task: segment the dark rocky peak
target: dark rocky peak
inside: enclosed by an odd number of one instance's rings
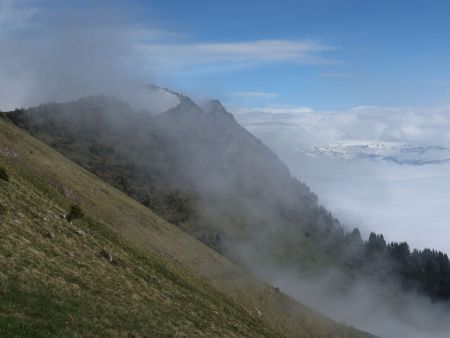
[[[170,93],[177,95],[180,101],[178,105],[164,112],[159,115],[162,119],[166,119],[175,118],[183,120],[191,118],[202,118],[206,115],[205,111],[200,108],[193,100],[186,96],[172,92]]]
[[[227,120],[235,122],[234,116],[226,110],[226,109],[219,100],[216,99],[208,101],[204,107],[204,110],[209,114],[220,120]]]
[[[204,107],[205,111],[209,113],[220,113],[229,114],[226,110],[225,108],[219,100],[215,99],[208,101]]]

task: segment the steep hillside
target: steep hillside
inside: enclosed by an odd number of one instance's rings
[[[382,235],[372,234],[366,242],[362,239],[358,229],[349,232],[319,203],[316,195],[304,184],[291,177],[287,168],[272,151],[238,124],[218,101],[212,101],[202,108],[186,96],[165,90],[168,94],[177,96],[178,105],[158,115],[135,111],[126,104],[114,98],[103,96],[93,96],[66,103],[45,104],[34,108],[5,113],[6,117],[83,167],[148,207],[164,218],[216,250],[266,278],[265,273],[281,268],[291,273],[303,276],[322,272],[332,268],[343,272],[342,288],[351,288],[351,281],[368,277],[391,287],[425,294],[434,300],[448,301],[450,297],[450,261],[446,254],[433,250],[411,250],[406,243],[386,243]]]
[[[144,112],[136,112],[120,101],[107,97],[90,97],[63,104],[48,104],[27,110],[14,112],[7,115],[12,121],[87,169],[126,193],[220,252],[236,257],[241,249],[251,247],[267,260],[289,264],[295,269],[306,266],[322,266],[334,261],[336,243],[344,239],[339,224],[317,201],[317,197],[302,183],[292,178],[287,168],[271,150],[240,126],[218,101],[212,101],[203,109],[186,96],[177,94],[180,102],[177,106],[161,114],[154,116]]]
[[[218,254],[162,219],[146,208],[4,120],[0,119],[0,166],[3,170],[0,179],[0,336],[6,336],[162,336],[173,335],[196,336],[283,336],[309,337],[362,337],[366,334],[338,324],[302,306],[266,284],[260,282]],[[80,206],[83,215],[68,222],[67,215],[71,205]]]

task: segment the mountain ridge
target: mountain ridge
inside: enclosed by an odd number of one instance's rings
[[[21,284],[2,289],[2,298],[9,301],[3,305],[0,321],[6,321],[0,332],[10,335],[12,329],[17,334],[107,334],[111,336],[122,336],[127,334],[172,333],[227,335],[231,334],[255,336],[360,337],[366,334],[337,324],[295,302],[264,283],[259,282],[236,265],[190,237],[124,194],[102,182],[95,176],[9,123],[0,118],[0,163],[9,175],[9,182],[0,182],[2,193],[0,201],[7,211],[0,219],[7,226],[0,229],[1,254],[15,259],[2,259],[0,264],[5,264],[0,277],[2,285],[16,274]],[[161,290],[170,297],[163,301],[156,300],[157,311],[148,317],[145,307],[138,317],[133,308],[140,308],[137,304],[148,304],[154,285],[160,285]],[[77,203],[86,215],[70,224],[60,215],[72,203]],[[117,308],[119,299],[131,306],[125,318],[114,318],[113,313],[125,315],[124,309]],[[89,319],[107,298],[108,309]],[[53,290],[48,301],[44,302],[43,293],[49,285]],[[16,315],[28,317],[27,325],[21,327]],[[27,297],[32,304],[24,305],[20,297]],[[134,269],[145,269],[137,276],[133,277]],[[84,310],[75,313],[70,304]],[[68,308],[58,307],[57,303],[67,304]],[[124,285],[135,291],[130,295]],[[16,269],[8,268],[14,260]],[[90,302],[81,303],[87,296]],[[178,305],[187,313],[179,312]],[[47,278],[42,278],[42,273],[47,274]],[[12,253],[4,252],[16,248]],[[19,233],[26,230],[26,236]]]
[[[372,233],[367,240],[363,240],[357,228],[351,231],[340,224],[329,211],[319,204],[317,196],[304,184],[293,178],[288,169],[270,149],[222,111],[218,113],[205,111],[191,99],[183,99],[178,105],[160,114],[155,115],[134,111],[122,105],[112,112],[113,119],[108,121],[109,105],[79,108],[75,102],[44,106],[3,114],[10,120],[99,177],[116,187],[205,244],[263,278],[270,280],[263,272],[284,269],[297,278],[319,275],[331,269],[338,270],[343,277],[334,281],[333,289],[351,289],[354,283],[368,278],[395,293],[420,292],[435,300],[448,301],[450,294],[450,262],[446,254],[433,250],[410,250],[407,243],[387,243],[381,234]],[[214,101],[212,106],[222,110],[223,106]]]
[[[390,142],[374,142],[354,141],[352,142],[342,142],[319,147],[319,145],[311,149],[299,149],[297,151],[308,156],[319,157],[324,157],[341,160],[365,160],[382,161],[394,163],[402,165],[410,165],[417,166],[450,163],[450,149],[445,147],[432,145],[424,146],[409,144]]]

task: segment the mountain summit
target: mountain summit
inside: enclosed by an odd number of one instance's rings
[[[60,104],[48,104],[10,115],[10,119],[67,156],[117,187],[217,250],[239,256],[241,246],[259,248],[256,252],[270,260],[283,260],[299,266],[311,260],[327,261],[322,257],[328,255],[317,245],[297,245],[326,238],[337,231],[338,223],[327,211],[318,204],[317,198],[306,185],[292,178],[287,168],[270,149],[239,125],[218,100],[209,101],[203,109],[187,96],[176,94],[180,100],[178,105],[155,116],[135,112],[125,104],[117,104],[116,99],[104,97],[86,99]]]

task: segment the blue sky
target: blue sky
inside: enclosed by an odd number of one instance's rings
[[[198,0],[130,1],[74,1],[0,0],[0,31],[15,30],[15,35],[47,35],[50,30],[59,31],[65,23],[56,19],[63,13],[70,13],[93,26],[119,26],[109,34],[117,34],[117,29],[133,31],[129,36],[140,57],[133,60],[131,68],[143,78],[199,96],[218,97],[233,106],[252,106],[283,105],[306,106],[316,109],[340,109],[362,105],[397,106],[449,105],[450,98],[450,1],[371,1],[365,0],[319,1],[202,1]]]
[[[331,61],[314,64],[284,60],[250,64],[231,70],[229,64],[221,71],[215,67],[206,67],[204,72],[194,72],[175,77],[173,81],[186,89],[202,90],[205,84],[213,90],[219,90],[222,95],[241,92],[255,92],[247,98],[242,95],[233,99],[249,104],[266,104],[270,103],[304,105],[319,108],[334,108],[359,105],[425,105],[448,103],[450,87],[450,2],[446,1],[255,1],[169,1],[147,2],[146,8],[140,15],[140,20],[156,23],[167,29],[186,34],[189,42],[213,43],[224,42],[246,42],[262,40],[311,41],[333,48],[316,54]],[[257,92],[275,94],[257,97]]]

